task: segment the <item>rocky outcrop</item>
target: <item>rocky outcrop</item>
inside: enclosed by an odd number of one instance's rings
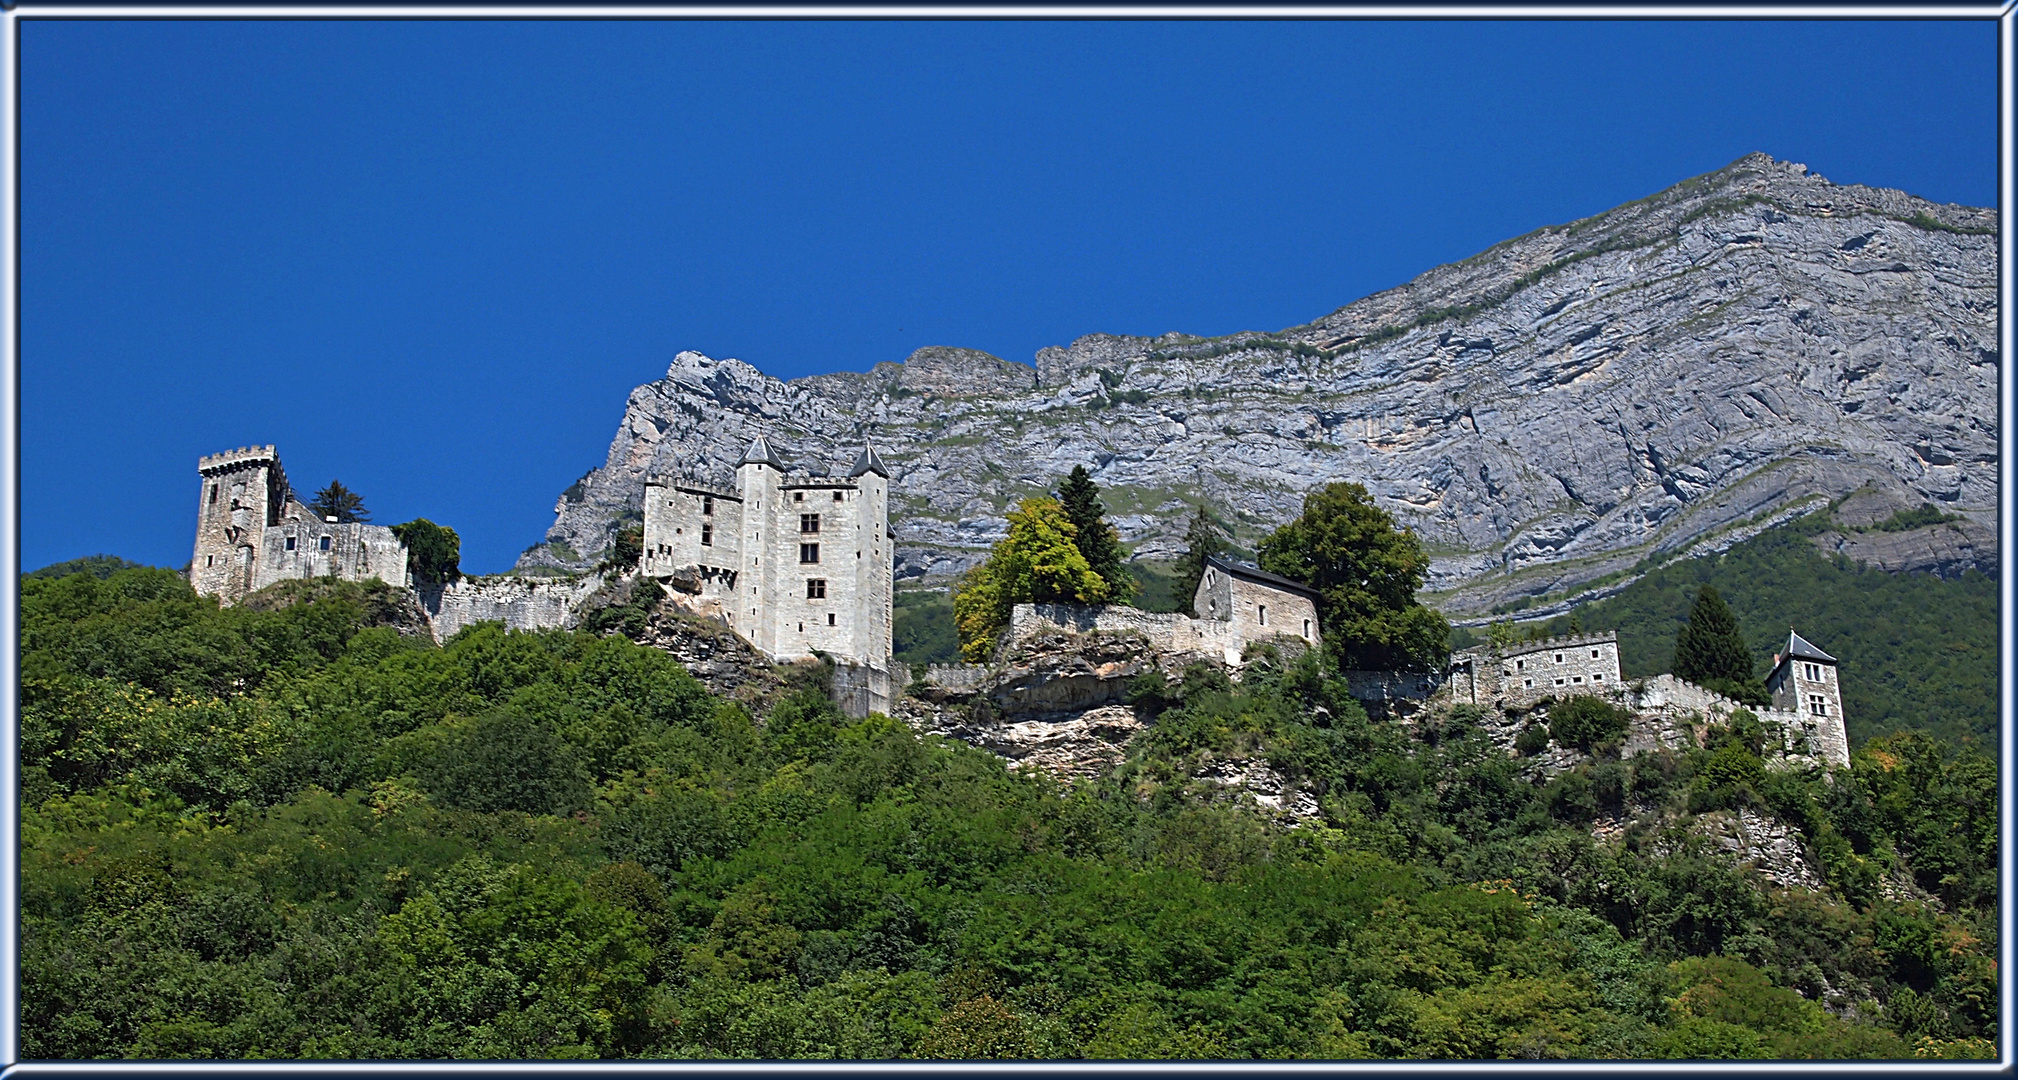
[[[1796,165],[1758,155],[1585,221],[1541,229],[1295,328],[1221,338],[1092,336],[1038,353],[1034,370],[967,349],[924,349],[902,363],[781,383],[740,362],[682,352],[660,380],[635,389],[605,461],[560,498],[548,537],[521,565],[586,567],[638,509],[645,472],[724,474],[757,432],[816,467],[845,469],[860,439],[874,438],[890,465],[900,577],[943,575],[965,568],[1001,535],[1011,498],[1083,464],[1092,469],[1124,538],[1147,558],[1176,554],[1193,500],[1205,498],[1233,519],[1243,545],[1296,514],[1308,489],[1339,478],[1359,481],[1435,552],[1429,581],[1445,611],[1462,617],[1517,598],[1564,594],[1652,554],[1701,548],[1778,512],[1878,485],[1989,525],[1997,500],[1996,212],[1927,202],[1896,191],[1833,184]],[[1871,553],[1887,565],[1921,565],[1901,555]]]
[[[1840,554],[1853,561],[1890,572],[1926,572],[1953,579],[1973,569],[1993,576],[1998,573],[1997,533],[1992,526],[1967,519],[1903,531],[1825,532],[1810,539],[1825,554]]]

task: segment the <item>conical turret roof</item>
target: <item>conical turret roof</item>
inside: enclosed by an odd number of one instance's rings
[[[1802,638],[1790,628],[1790,638],[1785,652],[1782,656],[1789,658],[1797,657],[1834,663],[1838,663],[1836,659]]]
[[[749,464],[756,463],[767,464],[781,471],[785,468],[782,461],[771,448],[763,435],[759,434],[753,441],[738,464]]]
[[[863,448],[849,474],[850,479],[872,472],[887,480],[891,476],[888,468],[872,446],[865,442]]]

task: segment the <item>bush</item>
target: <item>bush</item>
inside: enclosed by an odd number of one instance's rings
[[[1574,695],[1551,707],[1549,714],[1549,733],[1558,744],[1587,751],[1595,746],[1620,740],[1627,732],[1632,714],[1629,710],[1588,695]]]

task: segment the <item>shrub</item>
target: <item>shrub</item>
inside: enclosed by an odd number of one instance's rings
[[[1549,715],[1549,733],[1558,744],[1583,750],[1621,739],[1629,729],[1631,711],[1589,695],[1576,695],[1568,698],[1552,708]]]

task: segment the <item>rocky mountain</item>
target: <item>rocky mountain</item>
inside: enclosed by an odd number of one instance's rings
[[[864,438],[890,463],[900,578],[936,578],[970,566],[1002,532],[1004,508],[1082,463],[1091,467],[1124,538],[1142,558],[1174,557],[1194,501],[1212,503],[1248,545],[1298,512],[1305,491],[1333,479],[1360,481],[1431,550],[1433,600],[1457,618],[1518,598],[1561,598],[1624,576],[1649,557],[1710,548],[1848,494],[1899,509],[1931,503],[1969,526],[1970,557],[1993,559],[1998,447],[1997,218],[1995,210],[1936,204],[1896,191],[1834,184],[1797,165],[1758,155],[1583,221],[1536,230],[1295,328],[1214,338],[1090,336],[1039,351],[1031,368],[968,349],[927,348],[896,364],[781,382],[744,363],[681,352],[661,379],[633,390],[606,461],[562,495],[547,539],[520,558],[520,569],[587,567],[638,512],[647,473],[724,477],[756,433],[812,470],[844,470]],[[1943,562],[1904,532],[1886,535],[1885,559],[1901,566]],[[1953,525],[1938,540],[1954,555]]]

